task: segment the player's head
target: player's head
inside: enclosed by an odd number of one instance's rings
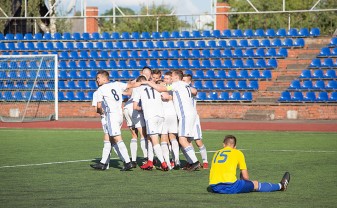
[[[225,147],[227,146],[235,148],[236,146],[236,137],[232,135],[226,135],[224,139],[223,143]]]
[[[153,72],[152,70],[152,75],[151,76],[153,81],[155,82],[161,79],[162,73],[160,70],[154,70]]]
[[[150,67],[146,66],[144,67],[143,68],[141,72],[141,74],[147,78],[148,81],[151,77],[152,71]]]
[[[174,82],[177,81],[181,81],[183,77],[183,72],[180,70],[173,70],[172,75],[172,79]]]
[[[184,74],[183,77],[183,79],[182,80],[188,84],[191,84],[192,80],[192,75],[188,74]]]
[[[136,80],[136,82],[140,82],[148,80],[147,79],[144,75],[140,75]]]
[[[163,81],[167,84],[171,84],[172,82],[172,72],[169,71],[165,73],[164,76],[164,80]]]
[[[99,87],[100,86],[104,84],[109,82],[109,75],[108,71],[104,70],[99,70],[96,75],[96,81]]]
[[[161,79],[160,79],[156,81],[156,84],[159,84],[165,86],[165,82]]]

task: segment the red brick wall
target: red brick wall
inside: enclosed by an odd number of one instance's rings
[[[222,14],[218,14],[220,15],[216,15],[216,28],[217,30],[221,30],[228,29],[229,28],[229,24],[228,15]],[[230,5],[227,3],[217,3],[216,13],[221,13],[228,12],[229,10],[228,6]]]
[[[87,18],[86,22],[87,32],[89,33],[98,32],[98,19],[96,18]],[[98,8],[96,7],[86,7],[86,16],[98,16]]]
[[[248,110],[271,110],[275,112],[275,119],[280,120],[287,119],[287,110],[293,110],[298,111],[298,119],[311,119],[313,120],[318,119],[322,120],[326,119],[333,120],[337,119],[337,105],[315,104],[285,104],[263,105],[250,104],[228,103],[211,103],[207,104],[201,103],[197,103],[198,111],[201,118],[215,118],[242,119]],[[90,102],[60,102],[59,105],[59,118],[72,117],[97,117],[97,115],[92,107]],[[1,107],[0,111],[0,115],[9,114],[9,108],[15,108],[12,103],[1,103]],[[51,111],[50,106],[48,107],[45,105],[40,105],[41,111],[48,115]]]

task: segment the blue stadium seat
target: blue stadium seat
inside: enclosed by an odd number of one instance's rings
[[[182,58],[189,58],[190,57],[189,50],[180,50],[180,54],[179,57]]]
[[[310,31],[310,36],[315,37],[321,36],[320,35],[320,29],[318,28],[312,28]]]
[[[337,102],[337,91],[333,91],[335,92],[332,92],[328,101],[331,102]]]
[[[329,46],[337,46],[337,37],[333,37],[330,41]]]
[[[206,38],[212,37],[211,36],[211,34],[209,30],[203,30],[201,34],[201,37]]]
[[[182,31],[180,35],[180,37],[185,39],[190,38],[190,34],[189,31]]]
[[[241,39],[238,44],[238,48],[239,47],[245,48],[248,47],[248,40],[244,39]]]
[[[205,78],[210,79],[214,79],[216,77],[215,74],[214,70],[207,70],[205,76]],[[202,60],[205,61],[210,61],[208,60]]]
[[[323,79],[324,78],[324,74],[323,71],[324,70],[318,69],[314,71],[312,75],[312,78],[319,79]]]
[[[160,51],[158,55],[160,59],[167,59],[169,56],[169,52],[167,50],[164,50]],[[178,55],[179,57],[179,54]]]
[[[325,78],[334,79],[336,79],[337,78],[336,71],[337,70],[332,69],[328,69],[324,75]]]
[[[228,92],[221,92],[218,98],[220,100],[225,101],[229,100],[229,96]]]
[[[251,81],[247,84],[247,88],[251,90],[258,90],[259,89],[259,85],[257,80],[249,80]]]
[[[130,39],[130,34],[127,32],[122,32],[121,36],[119,37],[122,39]]]
[[[147,60],[143,59],[141,60],[139,60],[138,64],[138,68],[143,68],[144,66],[148,66]]]
[[[182,59],[180,62],[179,67],[184,69],[188,69],[190,67],[189,60],[185,59]]]
[[[198,80],[195,80],[193,84],[193,87],[197,89],[198,89],[198,90],[203,88],[202,81]]]
[[[316,101],[316,97],[315,92],[309,91],[310,92],[306,92],[303,98],[304,101],[307,102],[315,102]]]
[[[296,28],[290,28],[287,33],[288,38],[289,37],[291,37],[295,38],[299,36],[298,33],[298,29]]]
[[[328,93],[324,91],[320,91],[322,92],[319,92],[317,98],[316,96],[316,101],[319,102],[327,102],[329,100],[328,95]]]
[[[203,85],[203,89],[214,90],[215,88],[212,80],[206,80]]]
[[[241,95],[240,92],[231,92],[233,93],[229,96],[229,100],[238,101],[242,100],[241,99]]]
[[[132,32],[130,38],[133,39],[137,40],[140,39],[140,36],[138,32]]]
[[[256,29],[254,33],[254,36],[259,38],[263,38],[266,37],[265,33],[263,29]]]
[[[286,58],[288,56],[288,52],[287,48],[280,48],[277,53],[276,56],[282,58]]]
[[[310,90],[313,89],[313,85],[311,80],[307,80],[303,81],[303,82],[301,86],[301,90],[302,89]]]
[[[38,92],[35,92],[35,94],[33,94],[32,100],[43,100],[44,98],[44,93],[40,91],[36,91]]]
[[[72,79],[77,79],[78,78],[77,71],[75,70],[70,70],[67,75],[67,78]]]
[[[325,82],[322,80],[317,80],[313,86],[314,89],[323,90],[325,89]]]
[[[133,70],[128,74],[130,74],[130,78],[134,78],[134,79],[140,76],[140,71],[138,70]]]
[[[333,80],[331,80],[327,83],[326,88],[326,89],[333,90],[337,90],[337,81]]]
[[[209,93],[206,99],[208,100],[215,101],[219,100],[218,95],[218,93],[216,92],[209,92]]]
[[[239,70],[241,71],[237,74],[237,78],[242,79],[248,79],[248,71],[246,70]]]
[[[94,59],[98,59],[99,57],[98,53],[96,52],[98,51],[92,50],[91,49],[89,56],[89,58]]]
[[[243,54],[242,49],[235,49],[233,53],[233,57],[236,58],[242,58],[243,56]],[[224,50],[227,51],[229,50]]]
[[[200,64],[199,59],[195,59],[194,61],[193,59],[190,65],[190,68],[198,69],[201,68]]]
[[[301,48],[305,46],[305,42],[303,38],[297,38],[293,44],[294,47],[301,47]]]
[[[287,36],[287,32],[286,29],[282,28],[278,29],[278,30],[276,34],[277,37],[283,38]]]
[[[162,49],[160,48],[165,48],[164,43],[163,41],[157,41],[155,45],[155,48]]]
[[[267,66],[267,65],[264,59],[258,59],[256,62],[256,67],[259,68],[266,68]]]
[[[212,40],[208,40],[207,44],[206,42],[206,47],[208,48],[212,48],[213,49],[217,47],[217,45],[216,41]]]
[[[205,76],[203,70],[196,70],[195,73],[195,78],[199,79],[203,79]]]
[[[274,38],[276,35],[276,33],[274,29],[267,29],[266,32],[266,36],[270,38]]]
[[[260,46],[264,48],[270,48],[271,46],[270,40],[268,39],[263,39],[262,41],[261,39],[261,43]]]
[[[33,37],[34,40],[43,40],[43,35],[40,33],[36,33]]]
[[[222,68],[222,64],[220,59],[213,59],[213,63],[212,61],[211,66],[213,68]]]
[[[229,46],[232,48],[234,48],[238,47],[237,41],[235,40],[230,40],[229,42]]]
[[[84,40],[82,41],[87,41],[91,39],[90,34],[86,32],[84,32],[83,34],[82,32],[80,39]]]
[[[276,59],[269,59],[267,64],[267,68],[273,68],[273,69],[278,67],[278,64]],[[259,61],[258,59],[257,64]],[[263,65],[262,63],[261,66]]]
[[[321,50],[318,56],[319,57],[329,57],[331,55],[330,48],[326,47],[322,47],[324,48],[321,48]]]
[[[198,100],[202,101],[206,100],[206,96],[207,98],[206,93],[207,92],[198,92],[196,98]]]
[[[242,59],[236,59],[233,64],[233,68],[236,68],[240,69],[244,67],[244,64]]]
[[[162,59],[162,61],[161,59],[158,67],[161,68],[169,68],[168,61],[164,59]]]
[[[244,92],[242,95],[241,100],[246,101],[252,101],[253,99],[252,92]]]
[[[301,91],[295,91],[291,99],[293,102],[303,102],[304,100],[303,95]]]
[[[297,90],[301,89],[301,84],[299,80],[293,80],[290,85],[288,89]]]
[[[191,58],[200,58],[201,57],[200,52],[200,50],[194,50],[196,49],[192,50],[191,54]]]
[[[97,85],[96,81],[92,80],[89,80],[88,83],[88,88],[91,89],[97,89],[98,85]]]
[[[44,98],[42,99],[49,101],[51,101],[55,99],[54,97],[54,93],[52,91],[48,91],[44,94]]]
[[[126,69],[127,67],[127,65],[126,60],[119,60],[118,65],[117,63],[117,68],[122,69]]]
[[[248,38],[252,38],[254,35],[254,33],[252,29],[246,29],[243,34],[244,36],[244,37]]]
[[[170,38],[176,39],[180,38],[180,34],[179,31],[172,31],[170,35]]]
[[[245,90],[248,89],[246,80],[239,80],[237,85],[236,88],[237,89]]]
[[[26,33],[24,36],[24,40],[33,40],[34,39],[32,34],[30,33]],[[3,37],[2,41],[4,39]]]
[[[210,56],[213,58],[221,58],[222,57],[221,52],[219,49],[216,49],[212,51]]]
[[[302,70],[302,71],[299,77],[299,78],[304,79],[310,79],[311,77],[311,71],[307,69],[306,69]]]
[[[258,70],[254,69],[256,70],[251,70],[248,76],[248,78],[253,79],[258,79],[263,77],[261,75],[260,77],[260,73],[259,70]]]
[[[64,94],[62,91],[58,91],[58,100],[61,101],[67,101],[68,99]]]
[[[309,30],[306,28],[301,28],[299,31],[298,36],[303,37],[309,37]]]
[[[109,62],[107,66],[107,68],[114,69],[118,68],[117,67],[117,65],[115,61],[113,60],[109,60]]]
[[[217,80],[215,83],[214,88],[220,90],[221,90],[225,89],[225,85],[223,80]]]
[[[68,32],[64,32],[62,36],[62,39],[65,40],[72,40],[72,37],[70,33]]]
[[[225,89],[235,89],[236,88],[236,84],[235,81],[231,80],[228,80],[225,84]]]
[[[81,34],[77,32],[76,32],[72,34],[72,39],[76,41],[78,41],[82,39]]]
[[[234,29],[236,30],[232,30],[232,37],[238,38],[242,38],[243,36],[242,30],[240,29]]]
[[[265,53],[264,49],[263,48],[260,48],[256,49],[255,53],[255,57],[262,58],[264,58],[266,56]]]
[[[326,68],[332,68],[334,66],[333,59],[331,58],[325,58],[323,62],[321,63],[321,67]]]
[[[87,89],[87,88],[86,84],[84,80],[79,80],[75,86],[76,89]]]
[[[249,58],[250,59],[246,59],[246,64],[245,62],[244,68],[251,69],[257,68],[255,67],[255,63],[253,59]]]
[[[204,49],[203,51],[202,49],[201,56],[203,58],[210,58],[211,56],[210,50],[206,49]]]
[[[221,49],[223,49],[228,48],[227,43],[225,40],[220,40],[217,44],[216,46]]]
[[[206,44],[204,40],[199,40],[196,42],[196,46],[195,47],[199,49],[203,49],[206,48]]]
[[[129,79],[130,77],[129,71],[127,70],[122,70],[121,73],[121,78],[125,79]]]
[[[86,61],[84,60],[80,60],[78,63],[78,64],[77,68],[81,69],[85,69],[89,68],[87,65]]]
[[[78,77],[81,79],[88,79],[89,78],[87,72],[84,70],[80,70],[79,73]]]
[[[227,68],[228,69],[233,68],[233,65],[231,60],[229,59],[227,59],[224,61],[223,68]]]
[[[126,50],[122,50],[118,56],[118,57],[123,59],[127,59],[129,58],[128,51]],[[140,56],[142,58],[148,58],[148,51],[141,51]]]
[[[213,30],[211,33],[211,37],[218,38],[222,37],[221,36],[221,34],[220,30]]]
[[[224,70],[218,70],[217,75],[216,73],[216,78],[221,79],[226,79],[227,78],[226,71]]]
[[[152,32],[151,37],[152,39],[156,39],[157,40],[162,38],[160,33],[158,32]]]
[[[67,91],[65,97],[66,100],[71,101],[75,101],[76,99],[75,100],[75,95],[73,91]]]
[[[254,55],[254,50],[250,48],[246,49],[243,53],[243,57],[248,58],[252,58],[256,55]]]
[[[271,44],[272,47],[277,47],[278,48],[282,46],[282,41],[280,39],[276,38],[275,40],[274,38]]]
[[[75,100],[82,101],[86,100],[85,95],[83,91],[78,91],[75,96]]]
[[[201,36],[200,32],[198,31],[192,31],[191,36],[191,38],[200,38]]]
[[[128,49],[133,49],[134,47],[134,45],[132,41],[126,41],[124,45],[126,46],[123,48]]]
[[[160,38],[166,39],[170,39],[171,38],[171,34],[167,31],[164,31],[160,34]],[[176,35],[175,33],[174,35]],[[154,38],[153,36],[152,38]]]
[[[277,100],[280,102],[290,102],[291,100],[291,96],[290,92],[286,91],[283,91],[281,94],[280,98]]]
[[[283,46],[289,48],[293,47],[294,45],[293,40],[289,38],[287,38],[283,40],[282,45]]]
[[[151,59],[149,65],[149,67],[154,69],[157,68],[158,68],[158,64],[157,59]]]
[[[151,39],[151,37],[149,33],[147,32],[142,32],[140,36],[141,39]]]

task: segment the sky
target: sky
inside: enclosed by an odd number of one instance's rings
[[[211,0],[115,0],[117,5],[123,7],[128,7],[136,11],[136,12],[140,10],[140,5],[147,5],[147,3],[150,7],[155,1],[155,4],[164,4],[172,6],[175,10],[175,14],[198,14],[211,13]],[[87,2],[87,6],[97,6],[99,10],[99,14],[103,13],[107,10],[112,8],[113,4],[113,0],[86,0]],[[77,7],[79,10],[80,6],[80,1],[82,0],[77,0]]]

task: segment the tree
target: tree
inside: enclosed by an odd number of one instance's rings
[[[1,10],[0,13],[0,17],[6,17],[5,15],[6,13],[6,15],[10,17],[13,15],[12,12],[12,2],[7,0],[0,0],[0,4],[3,11],[2,13]],[[6,20],[0,20],[0,32],[4,31],[5,28],[5,24],[6,25],[8,21]],[[4,14],[3,13],[4,12],[5,14]]]
[[[261,28],[265,29],[270,28],[288,28],[289,14],[285,13],[280,14],[255,14],[233,15],[229,16],[231,28],[249,28],[254,29]],[[311,12],[313,13],[304,12],[302,13],[291,13],[290,16],[291,28],[300,28],[307,27],[305,28],[319,27],[324,35],[332,32],[333,28],[336,28],[336,22],[337,18],[334,12]],[[283,6],[283,1],[279,0],[272,3],[268,0],[250,0],[259,11],[281,11]],[[318,0],[286,0],[286,5],[285,6],[286,10],[309,10]],[[247,1],[241,0],[228,0],[229,4],[231,7],[231,11],[238,12],[248,11],[253,12],[256,11],[251,7]],[[322,0],[317,6],[318,9],[337,8],[337,2],[333,0]]]

